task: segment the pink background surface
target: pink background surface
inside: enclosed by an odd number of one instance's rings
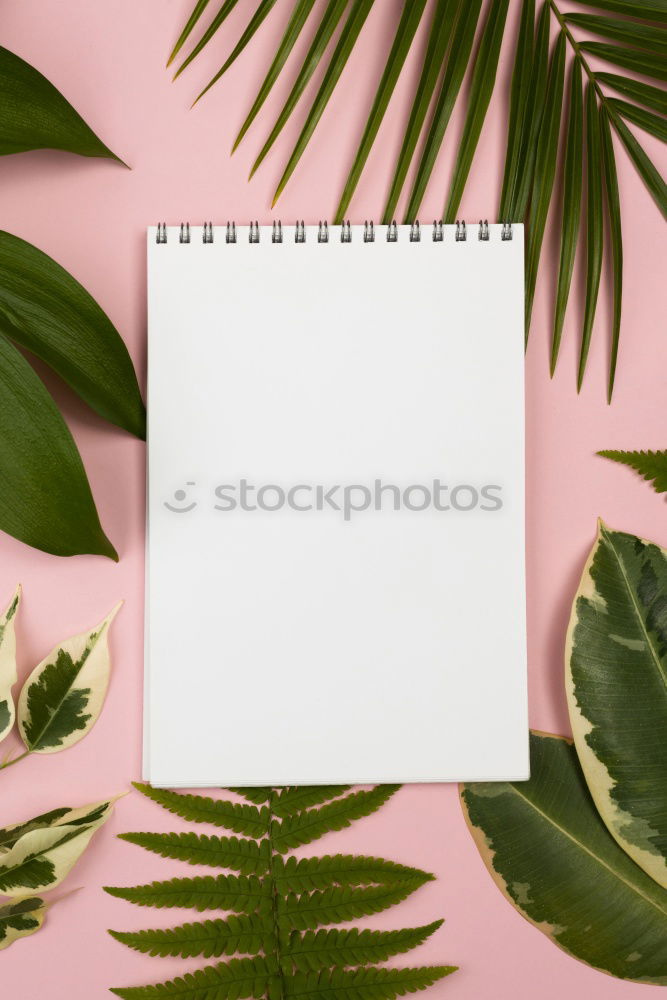
[[[66,95],[103,139],[133,168],[49,151],[0,159],[0,212],[2,227],[38,245],[69,269],[96,297],[123,334],[143,378],[145,363],[145,226],[156,221],[303,218],[309,223],[332,216],[382,67],[384,39],[401,4],[396,0],[377,4],[324,121],[273,216],[268,207],[296,129],[292,127],[249,186],[248,169],[286,93],[285,81],[276,88],[260,119],[232,160],[228,154],[292,4],[281,0],[250,50],[194,112],[188,105],[221,62],[249,4],[240,4],[222,38],[173,86],[164,61],[193,0],[119,0],[99,5],[83,0],[25,0],[2,5],[2,43],[39,68]],[[604,391],[608,344],[606,293],[599,308],[586,383],[578,398],[574,383],[581,310],[578,293],[571,306],[558,376],[550,383],[547,362],[556,261],[554,239],[546,242],[527,365],[529,650],[531,725],[564,734],[569,730],[562,686],[563,639],[569,606],[599,514],[611,525],[667,544],[666,502],[627,470],[594,456],[599,448],[665,448],[664,280],[667,264],[661,217],[647,192],[619,149],[625,257],[624,321],[615,402],[608,408]],[[127,601],[112,630],[113,675],[103,715],[87,739],[61,756],[31,758],[2,775],[2,825],[62,804],[77,805],[124,791],[140,773],[142,666],[144,446],[98,420],[55,386],[80,447],[104,525],[122,557],[119,565],[92,556],[63,559],[40,554],[0,534],[1,603],[20,580],[25,598],[18,625],[21,677],[60,639],[99,620],[120,597]],[[406,926],[444,916],[447,923],[405,963],[446,962],[461,969],[425,995],[460,1000],[585,997],[589,1000],[639,999],[657,988],[615,981],[566,956],[518,915],[494,887],[465,828],[454,786],[405,786],[380,813],[316,844],[312,853],[355,850],[422,866],[439,876],[406,902],[371,921],[377,927]],[[102,884],[132,884],[183,872],[183,866],[154,857],[114,838],[122,830],[176,829],[179,823],[133,792],[125,797],[63,888],[85,887],[50,912],[45,930],[2,955],[3,989],[18,1000],[98,1000],[109,987],[159,981],[206,961],[159,960],[132,952],[106,936],[105,928],[132,929],[190,919],[186,912],[141,910],[102,893]],[[381,212],[418,64],[414,57],[407,67],[349,214],[356,223]],[[466,219],[495,218],[505,122],[502,94],[495,95],[460,214]],[[421,211],[427,221],[442,210],[460,118],[456,116]],[[657,164],[666,166],[661,144],[644,134],[641,142]],[[511,68],[508,34],[499,74],[504,83]]]

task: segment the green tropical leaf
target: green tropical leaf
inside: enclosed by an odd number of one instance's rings
[[[602,163],[600,118],[593,83],[589,81],[586,92],[587,200],[586,225],[587,238],[586,295],[584,319],[577,380],[577,390],[581,391],[589,350],[597,302],[602,266],[603,244]]]
[[[232,959],[228,962],[206,967],[173,980],[153,985],[127,988],[113,988],[109,991],[126,1000],[163,1000],[170,997],[177,997],[181,1000],[239,1000],[239,998],[254,998],[260,1000],[265,997],[276,972],[276,965],[271,959],[258,957],[254,958]]]
[[[457,967],[447,966],[396,969],[376,968],[354,969],[337,969],[308,973],[297,973],[285,981],[285,997],[309,1000],[320,996],[328,1000],[392,1000],[396,997],[423,990],[455,971]]]
[[[645,106],[663,114],[667,114],[667,92],[655,87],[633,79],[607,73],[596,73],[596,78],[599,83],[604,83],[621,93]]]
[[[45,148],[68,151],[84,156],[109,158],[123,163],[95,134],[62,94],[38,71],[22,59],[5,48],[0,47],[0,155],[4,155]]]
[[[288,849],[304,845],[318,839],[326,833],[343,829],[356,820],[369,815],[381,807],[401,786],[400,785],[380,785],[368,791],[355,792],[319,808],[303,811],[287,817],[280,822],[274,821],[272,825],[273,847],[280,853],[285,853]]]
[[[21,599],[21,589],[19,585],[16,590],[9,604],[0,617],[0,742],[4,739],[12,729],[15,718],[15,708],[12,693],[12,688],[17,679],[15,624],[15,616]]]
[[[667,30],[630,21],[594,15],[565,14],[564,19],[567,23],[603,37],[607,37],[663,55],[667,54]]]
[[[256,911],[263,912],[270,907],[270,883],[253,876],[221,875],[215,876],[199,876],[188,878],[175,878],[132,887],[104,887],[105,891],[114,897],[126,900],[140,906],[190,908],[202,911],[213,909],[229,910],[238,913],[252,914]]]
[[[612,112],[612,122],[616,131],[644,182],[663,215],[667,218],[667,185],[654,165],[642,147],[620,117]]]
[[[521,221],[525,218],[532,185],[536,152],[544,108],[548,78],[549,58],[550,9],[546,1],[540,9],[534,48],[528,96],[521,125],[521,139],[516,170],[516,180],[513,186],[513,196],[509,203],[508,212],[510,221]]]
[[[472,73],[466,118],[456,160],[448,198],[443,216],[445,223],[451,223],[455,221],[458,210],[493,90],[495,85],[496,74],[509,3],[509,0],[491,0],[486,21],[482,33]]]
[[[518,180],[518,168],[522,130],[530,94],[530,85],[532,70],[533,46],[535,23],[535,0],[523,0],[521,16],[517,40],[511,86],[507,146],[499,212],[499,219],[512,222],[510,210],[514,200],[514,193]]]
[[[199,823],[209,823],[219,827],[224,827],[236,833],[256,838],[265,836],[268,831],[269,819],[269,809],[248,805],[232,803],[226,800],[219,800],[197,795],[180,793],[162,789],[153,788],[148,784],[133,782],[134,787],[144,795],[171,812],[188,821]]]
[[[642,451],[600,450],[597,454],[614,461],[626,465],[634,470],[645,480],[650,482],[657,493],[667,492],[667,450],[651,451],[652,450]]]
[[[199,835],[192,832],[181,833],[128,833],[118,835],[121,839],[164,857],[185,861],[190,864],[204,865],[221,868],[228,868],[245,875],[262,875],[268,871],[268,844],[266,840],[258,844],[255,840],[226,837]]]
[[[7,851],[17,843],[19,839],[31,831],[64,826],[70,827],[96,824],[106,816],[110,804],[107,800],[78,808],[66,807],[57,808],[26,821],[0,830],[0,852]]]
[[[582,3],[595,8],[629,16],[667,23],[667,11],[664,0],[592,0],[574,0],[574,2]]]
[[[8,902],[0,903],[0,950],[5,949],[17,940],[35,933],[43,925],[48,905],[41,897],[28,897]]]
[[[603,159],[607,209],[609,224],[609,241],[612,259],[613,301],[613,313],[607,399],[609,404],[612,397],[617,363],[620,334],[623,275],[623,249],[619,192],[613,145],[608,114],[603,106],[600,116],[602,157]]]
[[[255,955],[272,947],[272,922],[268,917],[263,920],[256,915],[241,915],[220,919],[186,923],[173,928],[148,930],[136,932],[119,932],[110,930],[109,934],[121,943],[137,951],[154,956],[187,958],[202,956],[207,958],[238,954]]]
[[[664,56],[654,55],[641,51],[604,43],[584,41],[579,43],[579,47],[583,51],[606,61],[630,70],[662,80],[667,80],[667,66]]]
[[[224,64],[195,99],[195,105],[224,74],[236,60],[251,40],[275,4],[277,0],[260,0],[259,5],[238,42]],[[185,67],[185,63],[181,68],[181,71]]]
[[[290,933],[288,942],[281,952],[284,971],[313,972],[323,968],[353,966],[385,961],[395,955],[407,952],[420,945],[444,923],[441,919],[424,926],[391,931],[381,931],[366,929],[333,929]]]
[[[175,80],[196,57],[208,43],[238,3],[238,0],[224,0],[215,16],[199,41],[188,55],[174,74]],[[187,23],[184,31],[185,37],[182,41],[186,41],[194,26],[194,22],[189,29]],[[177,53],[175,50],[172,54],[169,60],[170,64]]]
[[[662,737],[667,719],[667,552],[630,534],[614,531],[600,522],[596,541],[585,566],[572,611],[566,649],[566,684],[569,710],[576,748],[591,794],[606,825],[625,852],[665,889],[667,884],[667,745]]]
[[[274,815],[284,818],[302,810],[325,802],[340,796],[351,789],[351,785],[320,785],[316,786],[294,786],[281,789],[273,798],[271,807]]]
[[[531,779],[526,782],[465,784],[462,793],[463,809],[480,854],[497,885],[520,913],[569,954],[620,979],[659,984],[667,984],[667,897],[664,891],[627,856],[604,826],[584,781],[574,747],[565,739],[533,733],[531,737]]]
[[[399,864],[379,858],[339,854],[320,857],[298,859],[292,855],[284,861],[280,856],[273,859],[272,875],[280,892],[292,891],[301,892],[317,889],[325,889],[334,885],[347,885],[354,886],[372,884],[384,884],[395,885],[401,882],[420,880],[424,882],[432,880],[435,876],[419,869]]]
[[[560,254],[550,365],[551,376],[555,373],[562,336],[563,327],[576,254],[581,212],[583,148],[583,94],[581,60],[577,57],[572,62],[565,158],[563,173],[563,197]]]
[[[654,114],[642,108],[622,100],[607,98],[606,103],[612,110],[662,141],[667,143],[667,122],[664,118]]]
[[[343,221],[380,126],[423,15],[427,0],[413,0],[404,5],[394,39],[353,164],[348,175],[340,201],[333,220],[339,224]]]
[[[352,886],[334,886],[328,889],[299,894],[289,893],[284,896],[278,896],[276,901],[279,926],[285,930],[299,929],[304,930],[326,924],[350,920],[380,912],[404,900],[424,883],[424,879],[415,879],[411,881],[406,880],[396,884],[385,884],[362,887]]]
[[[99,717],[108,687],[110,660],[108,648],[108,629],[119,608],[120,603],[94,628],[69,638],[58,645],[35,667],[24,684],[19,698],[17,715],[20,734],[28,751],[38,753],[54,753],[74,745],[86,736]]]
[[[167,68],[171,64],[180,51],[182,47],[187,40],[208,5],[209,0],[197,0],[194,8],[179,37],[176,42],[167,62]]]

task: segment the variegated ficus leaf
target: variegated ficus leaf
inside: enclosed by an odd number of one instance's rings
[[[422,990],[455,970],[450,966],[386,969],[374,965],[417,947],[441,926],[442,921],[400,930],[345,929],[330,926],[382,911],[406,898],[434,876],[425,871],[375,857],[336,854],[307,858],[286,857],[287,852],[347,826],[379,809],[401,786],[389,785],[355,791],[345,785],[234,789],[247,803],[156,789],[139,783],[134,787],[165,809],[190,822],[226,828],[236,836],[191,832],[122,834],[121,838],[166,858],[236,872],[175,878],[132,887],[106,887],[109,894],[141,906],[186,908],[196,911],[230,911],[232,915],[137,932],[109,931],[120,942],[141,952],[164,957],[228,957],[223,961],[156,985],[111,989],[124,1000],[156,1000],[175,996],[182,1000],[307,997],[331,1000],[385,1000]]]
[[[586,564],[573,607],[566,647],[566,685],[569,711],[577,752],[591,792],[603,820],[622,848],[658,883],[667,889],[667,600],[667,552],[656,545],[629,534],[613,530],[600,522],[596,540]]]
[[[0,950],[5,949],[17,940],[35,933],[43,924],[47,910],[50,904],[40,897],[29,896],[23,898],[4,902],[0,902]]]
[[[53,753],[74,745],[88,733],[99,716],[107,690],[110,668],[108,641],[109,627],[119,608],[119,603],[105,619],[92,629],[69,638],[54,648],[29,676],[22,689],[18,705],[19,730],[28,752]]]
[[[17,679],[16,663],[15,617],[20,602],[21,590],[19,586],[8,606],[0,617],[0,742],[4,739],[12,729],[15,717],[15,708],[11,690]]]

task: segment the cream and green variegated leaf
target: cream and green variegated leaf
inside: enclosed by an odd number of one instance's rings
[[[15,708],[12,693],[12,688],[17,679],[16,658],[15,618],[21,595],[21,589],[19,585],[8,606],[0,617],[0,742],[4,739],[12,729],[15,718]]]
[[[72,810],[72,822],[39,827],[24,833],[16,840],[11,848],[0,856],[0,894],[14,898],[25,896],[27,892],[38,892],[54,888],[62,882],[88,845],[93,835],[106,821],[111,813],[115,799]],[[93,816],[92,822],[81,822],[88,813]]]
[[[0,829],[0,851],[6,851],[10,849],[26,834],[36,830],[67,826],[88,826],[104,819],[110,804],[108,800],[75,808],[67,807],[60,807],[17,824]]]
[[[55,647],[30,674],[21,691],[18,706],[19,731],[29,753],[54,753],[78,743],[89,732],[101,712],[109,681],[110,663],[108,644],[109,627],[120,606],[120,602],[106,618],[92,629],[69,638]]]
[[[462,806],[478,850],[495,883],[523,916],[567,953],[596,968],[621,979],[667,985],[667,894],[624,852],[606,828],[589,793],[573,743],[560,737],[531,733],[531,777],[529,781],[467,784],[462,787]]]
[[[585,567],[573,607],[566,646],[566,685],[569,711],[577,751],[590,789],[603,820],[622,848],[662,886],[667,888],[667,646],[667,552],[656,545],[629,534],[612,530],[600,521],[596,540]]]
[[[42,927],[47,910],[51,904],[39,897],[30,896],[10,901],[0,902],[0,950],[6,949],[18,939],[32,935]]]

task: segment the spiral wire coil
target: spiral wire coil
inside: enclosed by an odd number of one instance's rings
[[[363,243],[372,243],[376,242],[376,227],[373,221],[367,219],[363,225]],[[259,244],[261,237],[261,230],[258,220],[249,222],[248,231],[248,241],[252,244]],[[456,242],[465,242],[468,238],[468,232],[465,220],[457,220],[454,229],[454,238]],[[284,243],[283,224],[279,219],[272,222],[271,242],[280,244]],[[433,242],[443,242],[445,238],[445,227],[442,221],[433,220],[431,238]],[[317,231],[317,243],[328,243],[330,238],[330,227],[328,221],[319,221]],[[294,242],[302,244],[306,242],[307,232],[304,220],[297,220],[294,229]],[[399,242],[399,227],[395,220],[386,226],[386,241],[390,243]],[[340,243],[352,243],[352,227],[350,221],[344,221],[340,226]],[[214,241],[214,228],[212,222],[204,222],[202,229],[202,243],[211,245]],[[237,230],[235,221],[227,221],[225,229],[225,243],[237,243]],[[410,224],[408,236],[410,242],[422,242],[422,230],[418,220]],[[490,242],[490,230],[488,220],[480,220],[478,226],[478,240],[482,242]],[[156,244],[166,244],[168,239],[168,231],[166,222],[157,223],[156,234]],[[179,243],[188,245],[191,241],[191,230],[190,223],[181,223],[179,231]],[[512,223],[504,221],[501,226],[501,241],[508,241],[513,239]]]

